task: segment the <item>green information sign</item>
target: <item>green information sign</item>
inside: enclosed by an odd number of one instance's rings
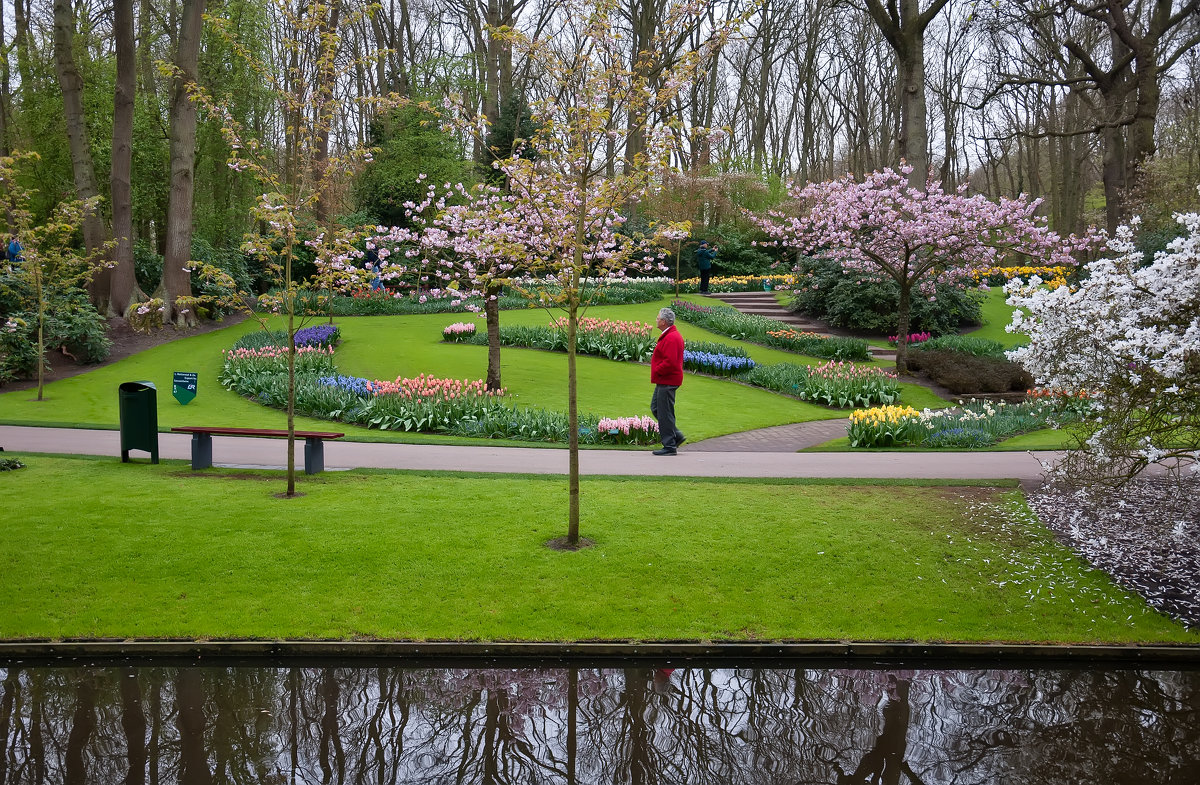
[[[172,393],[175,399],[184,406],[196,397],[197,385],[198,374],[194,372],[174,372]]]

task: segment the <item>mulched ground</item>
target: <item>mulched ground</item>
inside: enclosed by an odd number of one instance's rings
[[[1099,498],[1080,492],[1045,489],[1029,495],[1030,506],[1059,539],[1094,566],[1110,574],[1118,584],[1144,598],[1152,607],[1194,629],[1200,627],[1200,476],[1177,484],[1167,480],[1143,480],[1132,483],[1111,497]]]
[[[167,327],[149,334],[138,332],[132,329],[124,318],[112,318],[108,319],[107,334],[113,344],[109,356],[99,364],[80,364],[57,348],[47,350],[48,369],[43,377],[46,383],[73,376],[111,364],[137,353],[171,341],[224,328],[238,323],[248,317],[244,314],[231,314],[219,322],[204,320],[195,328],[179,328]],[[0,392],[36,389],[38,381],[34,379],[15,381],[0,386]]]

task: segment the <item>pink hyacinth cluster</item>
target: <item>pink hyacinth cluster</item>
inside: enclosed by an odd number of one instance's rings
[[[601,418],[596,428],[602,433],[618,432],[622,435],[627,436],[636,431],[648,434],[655,434],[659,433],[657,422],[652,418],[648,416],[635,417]]]
[[[255,348],[241,348],[231,349],[224,352],[227,361],[274,359],[282,359],[287,357],[288,351],[286,347],[270,346]],[[296,346],[296,353],[297,357],[320,354],[332,356],[334,352],[333,347],[317,346]]]
[[[897,375],[893,372],[874,367],[857,365],[851,362],[839,361],[830,361],[811,370],[810,376],[832,381],[860,381],[887,378],[895,379]]]
[[[579,319],[578,325],[581,331],[646,338],[651,335],[652,325],[637,321],[628,321],[588,318]],[[552,326],[558,329],[566,329],[568,322],[567,317],[559,317],[552,322]]]
[[[444,328],[443,333],[446,336],[455,336],[474,335],[476,331],[476,325],[472,323],[457,322]]]
[[[507,392],[504,388],[494,391],[486,389],[485,384],[482,380],[464,380],[439,378],[422,374],[415,378],[400,377],[393,381],[384,381],[376,380],[367,383],[367,391],[373,395],[394,395],[411,400],[419,399],[430,400],[449,400],[503,396]]]

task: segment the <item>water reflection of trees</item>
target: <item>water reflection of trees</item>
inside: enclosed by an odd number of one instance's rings
[[[1083,671],[881,671],[842,669],[664,669],[130,668],[36,669],[0,668],[0,785],[31,783],[316,783],[781,783],[1193,782],[1200,753],[1200,674],[1191,672]]]

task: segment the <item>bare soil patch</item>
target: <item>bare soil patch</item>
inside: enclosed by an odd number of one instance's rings
[[[111,364],[148,349],[183,338],[210,332],[240,323],[248,316],[239,313],[228,315],[221,321],[204,320],[193,328],[177,328],[168,326],[148,334],[135,331],[124,318],[114,317],[108,320],[106,333],[112,342],[110,353],[102,362],[89,364],[80,363],[57,347],[48,349],[47,354],[48,367],[43,377],[46,384],[93,370]],[[37,389],[37,378],[14,381],[0,387],[0,392]]]

